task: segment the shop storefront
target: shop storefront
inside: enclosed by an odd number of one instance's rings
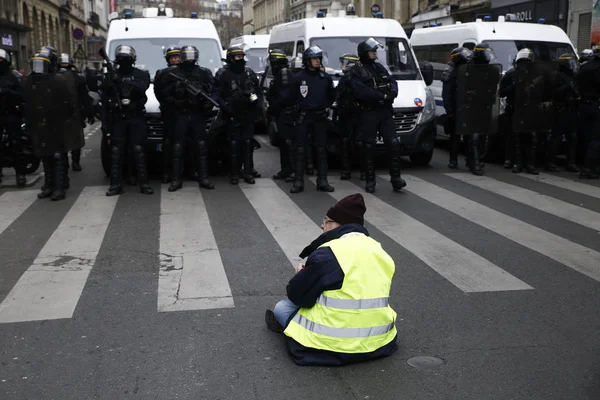
[[[0,48],[8,52],[11,56],[12,65],[17,69],[23,68],[23,64],[22,55],[25,51],[26,42],[26,35],[31,29],[26,26],[15,23],[4,19],[0,19]]]
[[[543,18],[546,24],[556,25],[566,31],[568,20],[568,0],[532,0],[523,2],[522,0],[491,0],[491,12],[493,20],[497,20],[498,16],[503,16],[507,14],[515,14],[517,21],[521,22],[536,23]]]

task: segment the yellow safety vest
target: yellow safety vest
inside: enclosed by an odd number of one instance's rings
[[[377,241],[360,233],[352,233],[321,245],[331,248],[345,275],[341,289],[324,291],[312,308],[300,308],[283,333],[306,347],[342,353],[365,353],[372,352],[391,342],[397,334],[395,323],[397,314],[389,305],[389,293],[395,269],[394,262]]]

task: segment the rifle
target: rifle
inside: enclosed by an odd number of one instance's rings
[[[193,83],[169,70],[169,74],[175,78],[179,81],[184,83],[189,94],[194,98],[195,98],[199,95],[203,97],[207,101],[219,109],[219,104],[201,89],[194,85]]]
[[[107,70],[107,74],[104,74],[108,87],[114,87],[114,90],[118,106],[120,111],[122,111],[122,106],[121,97],[119,91],[116,87],[115,82],[113,82],[113,77],[114,71],[112,63],[109,58],[104,48],[99,49],[99,55],[104,59]]]

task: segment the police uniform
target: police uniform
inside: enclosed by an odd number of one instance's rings
[[[327,176],[328,169],[327,160],[327,125],[328,109],[333,103],[335,99],[335,90],[331,76],[320,68],[313,68],[311,60],[316,59],[322,60],[322,50],[317,46],[313,46],[303,52],[303,60],[304,68],[295,74],[289,89],[285,94],[286,102],[295,103],[298,111],[295,134],[295,176],[294,185],[291,189],[291,194],[304,191],[304,174],[306,159],[306,148],[312,144],[316,149],[318,163],[317,174],[317,190],[329,192],[333,192],[334,188],[328,183]],[[312,132],[312,136],[309,140],[309,132]]]
[[[389,156],[389,168],[392,186],[394,191],[398,191],[407,185],[401,177],[400,164],[401,142],[400,136],[397,135],[393,118],[393,102],[398,94],[397,82],[383,65],[375,61],[377,49],[382,46],[375,40],[371,38],[358,44],[358,54],[360,61],[351,69],[351,84],[353,92],[361,107],[360,120],[358,130],[358,139],[364,143],[363,149],[366,173],[366,181],[365,190],[370,193],[375,192],[376,181],[375,177],[374,154],[377,132],[382,136],[388,148]]]
[[[583,130],[587,144],[585,156],[584,169],[581,171],[580,178],[587,179],[598,179],[600,175],[600,49],[597,44],[594,49],[594,58],[581,65],[578,77],[578,85],[581,97],[580,114]]]
[[[143,144],[147,137],[147,130],[145,120],[145,105],[147,101],[146,92],[150,84],[149,72],[133,67],[136,57],[135,51],[131,46],[121,45],[115,49],[116,64],[120,67],[113,73],[109,81],[105,79],[103,91],[103,104],[106,108],[106,114],[111,120],[111,183],[106,195],[111,196],[124,193],[121,185],[122,165],[127,143],[133,150],[140,194],[152,194],[153,190],[149,185],[145,152],[143,148]]]

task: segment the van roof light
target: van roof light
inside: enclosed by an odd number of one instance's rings
[[[197,19],[198,17],[198,12],[191,12],[191,18],[193,19]]]
[[[356,15],[355,6],[351,3],[349,3],[346,7],[346,15],[348,16],[352,16]]]
[[[125,19],[129,19],[133,18],[133,14],[132,11],[128,10],[126,11],[124,11],[123,14]]]
[[[323,18],[325,17],[325,13],[322,11],[317,11],[317,18]]]
[[[482,22],[483,20],[481,18],[477,18],[475,22]]]
[[[545,18],[539,18],[538,23],[541,24],[545,24],[546,20]]]
[[[483,20],[486,21],[490,21],[492,20],[490,15],[485,15],[487,16],[484,16]]]
[[[456,21],[455,24],[458,25],[463,23],[460,21]]]
[[[381,12],[377,12],[375,15],[375,18],[379,18],[383,19],[383,12],[379,11]]]

